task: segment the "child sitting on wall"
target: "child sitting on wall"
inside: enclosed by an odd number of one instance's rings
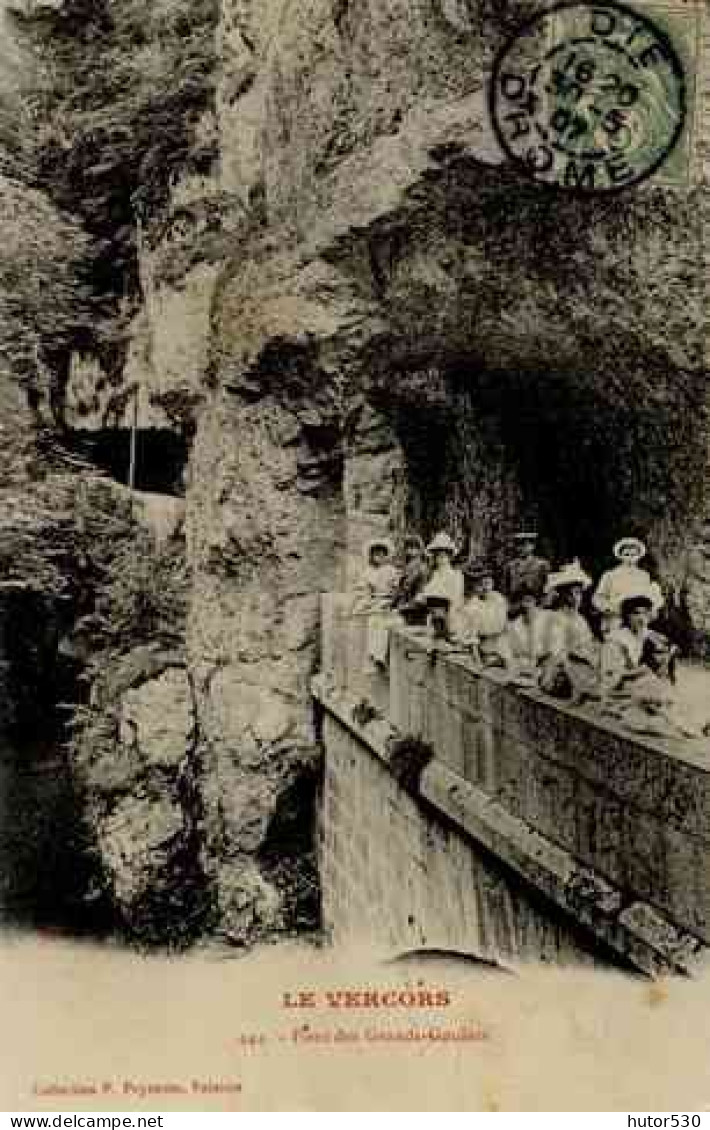
[[[387,538],[375,538],[366,546],[364,569],[356,588],[356,594],[351,613],[358,615],[367,615],[367,648],[369,659],[378,666],[386,666],[389,647],[389,631],[392,621],[392,603],[398,579],[398,571],[392,563],[394,552],[392,544]]]

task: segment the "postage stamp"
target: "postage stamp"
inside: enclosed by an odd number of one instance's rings
[[[611,0],[600,3],[564,3],[541,13],[521,28],[496,58],[490,90],[492,119],[502,148],[528,175],[544,183],[587,192],[617,191],[638,184],[659,170],[678,145],[687,119],[688,84],[681,54],[667,31],[658,21]]]

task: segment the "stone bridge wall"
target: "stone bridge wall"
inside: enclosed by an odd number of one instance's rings
[[[573,926],[555,918],[546,904],[512,872],[449,823],[436,808],[407,795],[375,748],[328,709],[323,727],[327,756],[320,808],[319,849],[324,921],[337,945],[373,945],[387,953],[429,949],[450,950],[505,964],[525,956],[549,961],[592,960],[592,948]]]
[[[364,620],[349,618],[336,600],[325,599],[322,672],[313,685],[322,708],[326,766],[320,811],[320,847],[325,921],[336,938],[365,941],[391,949],[427,947],[460,950],[498,961],[530,956],[561,961],[593,954],[600,960],[614,959],[651,973],[668,968],[689,971],[703,961],[710,936],[710,838],[707,825],[710,776],[701,743],[648,741],[624,733],[588,711],[563,709],[544,696],[511,688],[492,676],[477,674],[462,656],[440,651],[433,657],[416,633],[397,629],[392,635],[390,678],[363,674]],[[396,753],[402,737],[421,737],[435,754],[415,786],[404,784]],[[376,716],[363,703],[378,704]]]

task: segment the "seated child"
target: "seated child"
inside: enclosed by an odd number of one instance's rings
[[[505,667],[509,665],[511,657],[507,634],[508,620],[508,606],[506,598],[494,589],[493,570],[484,562],[474,562],[465,571],[465,577],[472,590],[471,594],[460,609],[455,619],[454,634],[457,641],[474,652],[484,666],[496,666]]]

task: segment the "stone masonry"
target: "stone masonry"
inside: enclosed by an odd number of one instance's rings
[[[562,708],[540,694],[511,688],[494,675],[478,675],[463,657],[442,650],[434,654],[414,631],[392,631],[390,678],[363,675],[363,625],[348,620],[337,600],[324,602],[323,670],[313,686],[324,711],[323,736],[326,764],[320,811],[320,848],[325,921],[337,939],[374,943],[394,951],[423,948],[463,951],[488,960],[578,959],[593,950],[601,961],[613,951],[617,960],[652,974],[664,969],[691,970],[703,959],[710,936],[709,844],[706,829],[708,774],[700,742],[671,743],[628,735],[590,710]],[[431,752],[414,789],[396,772],[395,751],[404,738]]]

